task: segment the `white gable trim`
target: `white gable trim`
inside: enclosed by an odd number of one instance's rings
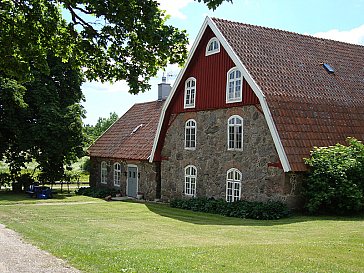
[[[207,17],[206,18],[200,30],[188,56],[188,58],[184,67],[180,72],[162,110],[157,130],[150,159],[150,163],[153,161],[157,145],[166,111],[175,92],[186,70],[205,31],[208,25],[214,33],[216,37],[220,42],[220,46],[223,46],[229,56],[242,73],[243,76],[246,80],[259,100],[276,148],[277,151],[284,170],[286,172],[290,171],[291,169],[288,159],[283,147],[282,143],[275,125],[264,94],[258,85],[252,77],[235,52],[231,47],[216,25],[211,18]]]

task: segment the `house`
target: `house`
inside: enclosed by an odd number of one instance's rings
[[[206,18],[192,48],[188,58],[160,112],[154,114],[160,119],[154,123],[156,131],[145,136],[152,144],[149,155],[145,149],[144,161],[148,160],[159,174],[153,185],[157,197],[167,201],[174,198],[198,196],[205,196],[235,201],[241,199],[263,201],[272,199],[284,201],[291,207],[300,207],[300,186],[303,175],[307,170],[302,158],[307,157],[314,146],[327,146],[345,142],[346,137],[351,136],[364,140],[364,47],[295,33],[212,18]],[[107,142],[108,131],[100,140]],[[122,146],[114,148],[121,153]],[[94,167],[100,169],[100,161]],[[109,156],[106,150],[103,156]]]
[[[117,188],[123,196],[137,197],[138,192],[142,194],[144,198],[153,200],[160,195],[160,162],[149,161],[162,107],[170,91],[171,87],[163,77],[163,81],[158,86],[158,100],[150,102],[137,104],[133,106],[108,129],[88,150],[90,157],[91,164],[90,179],[90,186],[99,187]]]

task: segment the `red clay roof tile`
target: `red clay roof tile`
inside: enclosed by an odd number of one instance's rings
[[[345,142],[346,137],[351,136],[364,140],[364,46],[345,43],[273,29],[212,18],[216,25],[261,89],[265,96],[284,148],[293,171],[305,171],[306,167],[302,158],[307,157],[314,146],[327,146]],[[330,74],[323,68],[323,63],[327,63],[334,69],[334,73]]]
[[[99,157],[116,158],[126,160],[148,160],[151,153],[154,139],[164,101],[154,101],[150,102],[137,104],[133,106],[118,120],[88,149],[90,156]]]

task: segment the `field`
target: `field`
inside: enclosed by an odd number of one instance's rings
[[[239,219],[175,209],[163,204],[126,202],[110,202],[81,196],[65,195],[58,195],[58,199],[46,200],[38,200],[30,199],[24,195],[16,195],[0,193],[0,222],[23,235],[27,240],[59,257],[68,261],[72,265],[85,272],[364,272],[364,217],[315,217],[297,216],[285,219],[272,221],[262,221]]]

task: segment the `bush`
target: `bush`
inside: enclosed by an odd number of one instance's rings
[[[78,195],[81,195],[93,197],[98,198],[104,198],[107,196],[112,195],[110,196],[114,196],[119,192],[115,189],[102,188],[90,187],[81,187],[76,191],[74,192]]]
[[[253,202],[240,200],[235,202],[227,202],[222,199],[216,199],[201,197],[202,198],[180,199],[175,199],[170,202],[171,207],[216,214],[218,214],[230,217],[247,218],[254,219],[269,220],[278,219],[289,216],[289,210],[286,204],[278,201],[258,202]]]
[[[305,207],[311,214],[329,213],[338,214],[348,214],[363,210],[364,204],[364,145],[359,141],[353,138],[348,138],[346,142],[350,145],[346,146],[339,144],[329,147],[314,148],[311,152],[311,158],[305,159],[305,163],[310,167],[310,172],[306,180],[303,185],[303,194],[306,200]]]

